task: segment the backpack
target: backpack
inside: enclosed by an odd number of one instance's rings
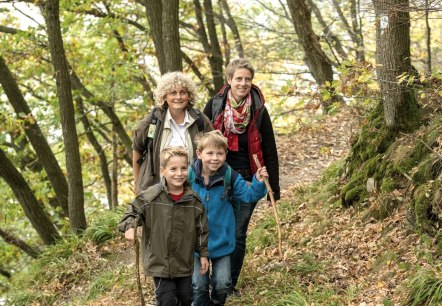
[[[221,199],[227,199],[232,204],[235,214],[239,211],[240,203],[235,200],[234,200],[233,196],[232,179],[232,168],[228,165],[224,177],[224,191],[222,197],[221,195]],[[194,183],[195,179],[195,172],[193,168],[194,167],[189,167],[188,176],[187,182],[191,185]]]
[[[156,125],[158,121],[158,116],[157,118],[156,112],[158,108],[154,108],[152,112],[151,121],[150,119],[148,134],[146,144],[147,142],[147,150],[143,152],[142,156],[141,157],[137,162],[140,166],[146,158],[147,156],[148,150],[152,155],[153,149],[153,140],[155,136],[156,133]],[[204,132],[204,120],[200,110],[196,109],[192,109],[188,112],[194,111],[195,115],[195,119],[198,129],[200,133]],[[151,164],[152,169],[154,169],[153,164],[153,158],[151,158],[151,161],[152,165]],[[152,125],[155,126],[155,127],[151,127]]]

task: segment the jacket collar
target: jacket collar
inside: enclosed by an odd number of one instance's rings
[[[209,188],[216,183],[223,180],[228,166],[225,162],[222,167],[213,175],[209,177],[209,185],[208,183]],[[201,174],[202,166],[202,162],[200,159],[196,159],[193,163],[192,165],[193,169],[195,172],[195,182],[204,185],[204,179]]]

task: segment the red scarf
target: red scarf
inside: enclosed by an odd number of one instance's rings
[[[230,88],[227,95],[225,110],[224,111],[224,128],[225,126],[224,134],[227,138],[228,142],[228,149],[231,151],[239,151],[239,139],[238,135],[243,134],[246,130],[251,118],[251,112],[250,112],[252,103],[251,94],[249,93],[241,102],[237,103],[233,97]]]

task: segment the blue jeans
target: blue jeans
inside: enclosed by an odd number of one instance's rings
[[[236,223],[235,226],[235,230],[236,244],[234,252],[231,255],[231,265],[232,287],[234,289],[237,283],[243,264],[246,251],[246,243],[247,231],[250,220],[254,210],[258,202],[252,203],[241,203],[239,210],[235,214]]]
[[[195,257],[194,264],[194,272],[192,278],[192,283],[194,299],[194,306],[224,305],[227,297],[231,290],[230,258],[230,255],[210,260],[211,265],[208,271],[202,276],[199,271],[201,266],[200,263],[199,258]],[[211,291],[208,291],[210,287]]]

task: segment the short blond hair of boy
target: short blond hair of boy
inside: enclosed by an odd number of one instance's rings
[[[164,168],[166,167],[170,159],[175,156],[181,157],[185,157],[187,161],[187,165],[189,162],[189,156],[188,152],[186,148],[182,146],[178,146],[172,147],[173,146],[168,146],[163,149],[160,154],[160,166]]]
[[[223,134],[218,130],[214,130],[203,134],[198,137],[196,141],[197,145],[197,149],[201,152],[202,151],[209,146],[212,146],[217,148],[221,148],[227,151],[228,146],[227,142],[227,138],[223,136]]]

